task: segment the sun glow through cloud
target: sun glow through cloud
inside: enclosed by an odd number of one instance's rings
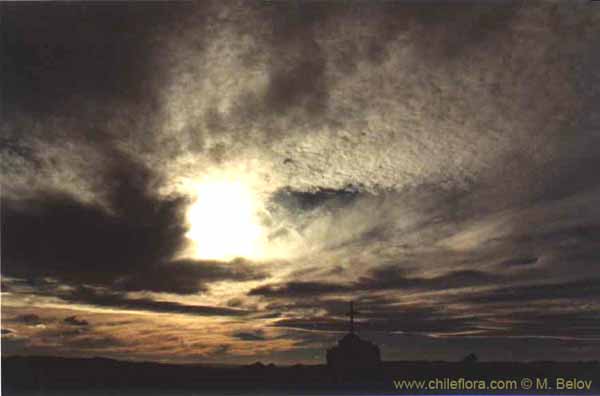
[[[238,180],[209,180],[195,186],[197,198],[188,210],[187,219],[189,229],[186,235],[194,244],[194,256],[200,259],[229,260],[239,257],[254,259],[260,258],[264,252],[262,244],[264,231],[258,216],[260,208],[260,200],[248,185]]]

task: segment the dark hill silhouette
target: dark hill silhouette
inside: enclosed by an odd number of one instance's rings
[[[99,390],[105,389],[107,393],[122,394],[138,389],[152,389],[158,394],[165,390],[187,389],[196,394],[212,394],[224,392],[232,392],[250,394],[279,393],[317,393],[322,394],[333,393],[407,394],[416,392],[400,391],[394,388],[393,380],[404,379],[456,378],[479,379],[495,379],[548,378],[550,383],[557,377],[593,380],[592,390],[583,392],[569,391],[568,394],[600,394],[600,366],[599,362],[534,362],[526,363],[504,362],[432,362],[420,361],[382,362],[378,377],[361,377],[347,378],[342,383],[333,378],[327,365],[303,365],[285,366],[265,365],[229,366],[183,365],[142,362],[128,362],[102,358],[77,359],[54,357],[7,357],[2,359],[2,395],[43,394],[51,390],[58,394],[67,394],[70,389],[75,393],[90,389]],[[523,390],[503,393],[523,394]],[[478,392],[454,391],[457,393],[482,393]],[[431,393],[452,393],[439,391]]]

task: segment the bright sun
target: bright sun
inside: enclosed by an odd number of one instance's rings
[[[196,186],[197,199],[187,212],[187,220],[189,229],[186,235],[194,244],[194,256],[201,259],[230,260],[238,257],[251,258],[259,258],[262,254],[263,229],[258,218],[258,212],[260,208],[260,202],[249,186],[239,181],[229,180],[218,180],[214,181],[207,181]]]

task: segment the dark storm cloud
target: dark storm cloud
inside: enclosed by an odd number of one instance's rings
[[[264,97],[265,107],[279,113],[284,113],[292,109],[300,109],[312,116],[322,113],[326,110],[328,93],[327,86],[324,81],[325,77],[325,58],[316,42],[312,41],[305,41],[298,48],[298,59],[294,62],[282,62],[278,65],[274,65],[271,71],[269,86]]]
[[[104,182],[113,187],[107,191],[112,213],[104,208],[83,203],[70,196],[49,192],[41,199],[31,202],[22,202],[3,201],[2,224],[2,243],[3,273],[23,278],[39,276],[54,276],[68,280],[106,283],[112,281],[116,274],[128,269],[138,269],[153,263],[169,260],[179,246],[183,232],[181,207],[182,201],[157,201],[148,195],[149,171],[142,166],[126,159],[114,158],[111,168],[103,173]]]
[[[190,294],[205,290],[207,282],[230,279],[235,280],[257,279],[266,276],[245,262],[240,260],[229,264],[188,260],[170,261],[183,244],[185,230],[183,215],[185,201],[181,199],[163,200],[151,196],[149,191],[154,177],[149,169],[127,158],[115,155],[103,178],[107,188],[105,193],[110,209],[83,203],[68,195],[47,193],[43,200],[15,202],[4,200],[2,215],[2,244],[3,274],[28,279],[50,276],[65,282],[76,284],[80,282],[108,286],[113,285],[118,289],[126,291],[139,291],[143,290]]]
[[[429,278],[419,277],[406,277],[396,268],[392,266],[387,266],[382,268],[377,268],[373,270],[365,277],[359,279],[355,286],[361,289],[367,290],[390,289],[405,289],[440,290],[500,283],[506,280],[500,275],[474,270],[466,270],[452,271],[445,274]]]
[[[376,307],[368,313],[361,313],[366,318],[357,323],[361,331],[414,333],[442,333],[472,330],[478,321],[475,317],[455,317],[435,308],[417,307],[419,308],[383,307],[381,311]],[[331,331],[342,332],[348,330],[348,319],[338,319],[327,317],[303,317],[278,320],[272,326],[319,331]]]
[[[317,294],[311,297],[305,296],[302,298],[280,299],[276,299],[268,303],[265,308],[274,312],[279,311],[283,313],[307,311],[316,307],[321,310],[324,310],[330,317],[343,316],[348,312],[349,306],[349,300],[340,298],[327,298]],[[369,305],[370,306],[382,306],[390,303],[390,301],[383,298],[364,295],[359,295],[353,300],[357,306]]]
[[[26,314],[15,317],[11,320],[18,323],[22,323],[28,325],[35,325],[42,324],[43,322],[41,318],[37,315],[33,314]]]
[[[103,115],[108,103],[145,101],[154,96],[157,83],[161,81],[161,70],[155,56],[161,35],[168,31],[169,24],[181,15],[181,5],[152,2],[141,4],[84,2],[86,3],[2,3],[2,70],[3,104],[7,114],[17,111],[58,114],[67,114],[80,117],[83,112],[93,117],[93,111]],[[85,108],[91,99],[96,103],[95,110]]]
[[[98,202],[111,186],[105,178],[115,156],[123,157],[123,144],[128,138],[135,142],[137,153],[152,150],[157,124],[161,118],[162,90],[167,78],[164,52],[167,39],[191,8],[200,9],[202,5],[194,6],[178,3],[145,2],[133,4],[114,2],[34,3],[21,2],[17,4],[2,3],[2,99],[5,116],[0,126],[3,132],[0,154],[2,158],[4,197],[44,199],[49,195],[70,194],[74,200]]]
[[[591,278],[559,283],[532,284],[521,286],[512,286],[499,288],[489,291],[470,294],[464,297],[465,301],[480,303],[518,302],[544,300],[563,299],[588,300],[596,297],[600,297],[600,278]]]
[[[165,301],[158,301],[148,298],[129,298],[125,294],[109,291],[98,291],[88,287],[80,287],[67,293],[60,293],[56,295],[60,298],[71,303],[85,304],[102,307],[127,310],[144,311],[163,313],[182,314],[202,316],[241,316],[250,313],[244,310],[238,309],[208,306],[194,305],[189,305],[175,302]]]
[[[226,305],[229,307],[231,307],[235,308],[240,307],[243,305],[243,301],[239,298],[235,298],[228,300]]]
[[[231,347],[231,345],[229,344],[221,344],[211,352],[211,354],[216,355],[225,355],[230,351]]]
[[[390,300],[369,298],[358,298],[358,321],[356,325],[359,330],[370,334],[383,333],[399,333],[407,335],[422,335],[452,337],[463,337],[468,334],[481,337],[552,337],[579,340],[597,340],[597,335],[600,328],[600,317],[594,310],[584,309],[574,311],[565,309],[565,303],[555,307],[547,305],[542,309],[530,309],[526,310],[512,309],[508,310],[486,305],[471,305],[465,310],[456,307],[452,299],[447,300],[445,304],[431,304],[399,305]],[[321,300],[313,299],[305,303],[297,302],[281,305],[277,308],[289,312],[294,309],[318,306],[326,311],[326,316],[297,316],[276,321],[273,325],[279,327],[326,332],[340,332],[348,329],[348,320],[344,318],[348,309],[346,300]],[[577,305],[576,300],[569,300],[568,305]],[[272,304],[273,309],[278,304]],[[534,301],[522,300],[531,303]]]
[[[332,293],[347,292],[351,290],[349,286],[335,283],[317,282],[309,282],[293,281],[282,284],[260,286],[249,291],[248,295],[253,296],[278,297],[288,297],[290,298]]]
[[[267,275],[259,269],[241,260],[235,260],[230,263],[182,259],[159,265],[148,267],[142,272],[131,275],[126,275],[114,282],[114,288],[118,290],[131,291],[141,291],[145,290],[158,292],[162,291],[181,294],[191,294],[206,290],[207,285],[212,282],[224,280],[243,281],[264,279]]]
[[[501,266],[512,267],[528,266],[537,263],[538,259],[537,257],[516,257],[518,258],[514,258],[506,260],[500,263]]]
[[[74,329],[72,325],[68,328],[62,327],[47,329],[35,334],[42,339],[51,341],[59,339],[60,340],[67,338],[77,337],[83,335],[87,335],[92,332],[91,327],[87,326],[78,326]]]
[[[341,126],[346,122],[339,115],[331,113],[331,93],[336,87],[339,76],[350,76],[357,71],[357,65],[365,61],[377,67],[391,57],[398,56],[389,47],[395,45],[402,34],[408,34],[428,64],[445,62],[458,56],[469,49],[492,41],[495,35],[506,30],[519,7],[512,3],[485,5],[473,3],[447,4],[383,3],[376,6],[354,2],[341,4],[301,2],[293,5],[273,3],[261,4],[255,8],[259,16],[261,26],[252,33],[260,44],[260,50],[242,56],[245,66],[254,68],[261,58],[257,53],[267,52],[266,69],[268,84],[260,94],[245,91],[236,99],[234,109],[228,117],[219,116],[212,105],[206,112],[205,118],[209,120],[209,129],[220,130],[257,126],[275,136],[285,136],[280,124],[319,126],[323,125]],[[323,43],[332,26],[349,28],[349,34],[336,37],[337,47],[333,51]],[[241,33],[248,34],[248,30],[240,27]],[[293,164],[293,160],[288,158],[285,164]],[[430,111],[438,111],[433,105]],[[351,27],[358,27],[358,33]],[[367,109],[370,103],[364,103]]]
[[[122,340],[109,336],[97,337],[91,336],[89,337],[85,337],[71,338],[64,342],[63,346],[68,348],[87,349],[106,349],[110,350],[120,346],[125,346],[130,345]]]
[[[350,39],[343,44],[350,44],[349,49],[340,51],[340,58],[335,61],[334,66],[347,73],[355,72],[356,63],[363,60],[381,64],[389,55],[386,47],[394,42],[402,32],[415,31],[414,25],[422,27],[427,34],[415,35],[414,39],[423,42],[416,47],[433,56],[446,58],[456,56],[466,49],[487,41],[494,34],[505,29],[518,8],[515,3],[484,5],[472,3],[449,4],[385,3],[375,7],[357,2],[344,4],[300,3],[293,6],[286,4],[269,4],[261,8],[271,29],[269,44],[276,60],[269,67],[270,82],[263,99],[268,109],[274,109],[280,114],[297,107],[313,118],[326,112],[328,104],[328,93],[333,83],[326,76],[327,66],[325,60],[333,55],[325,52],[318,42],[320,30],[326,23],[367,24],[378,21],[365,47],[353,46]]]
[[[302,329],[316,331],[332,331],[341,332],[348,329],[348,324],[346,320],[341,320],[323,317],[307,317],[305,318],[292,318],[279,320],[272,325],[278,327]]]
[[[600,327],[600,317],[593,311],[578,310],[565,312],[549,306],[536,310],[504,309],[506,303],[529,304],[560,299],[568,306],[577,306],[583,301],[591,302],[599,297],[599,281],[593,279],[553,284],[534,284],[498,288],[484,291],[472,291],[444,298],[444,304],[422,301],[416,305],[398,305],[393,298],[376,298],[370,297],[358,298],[359,324],[361,330],[369,332],[401,332],[405,334],[424,334],[458,336],[473,332],[483,337],[499,336],[506,337],[564,337],[583,340],[593,338]],[[280,293],[267,293],[263,296],[282,298],[284,302],[268,304],[267,309],[291,313],[292,317],[276,321],[273,326],[318,331],[344,331],[348,326],[347,319],[341,319],[347,311],[348,300],[324,299],[325,291],[322,295],[305,293],[300,301],[297,294],[285,294],[283,289]],[[447,286],[455,281],[462,285],[462,277],[470,278],[473,274],[459,274],[434,278],[430,286]],[[308,317],[301,313],[316,307],[326,310],[326,316]],[[365,295],[365,290],[348,287],[348,294]],[[393,283],[369,286],[390,287]],[[469,304],[463,311],[464,304]]]
[[[545,310],[522,312],[516,311],[512,312],[505,318],[507,323],[509,323],[509,327],[505,329],[491,329],[485,332],[487,336],[499,335],[510,336],[537,336],[572,338],[585,338],[594,339],[599,342],[598,334],[600,334],[600,315],[594,310],[582,309],[576,312],[554,312],[549,310]]]
[[[467,314],[453,311],[450,304],[443,307],[426,303],[410,305],[398,305],[393,298],[377,297],[358,292],[358,296],[354,301],[358,319],[356,325],[359,331],[371,334],[380,333],[425,334],[451,334],[475,330],[482,321],[478,317],[479,313],[478,309],[473,309]],[[269,304],[268,309],[280,310],[289,313],[298,313],[287,318],[276,321],[272,326],[293,329],[299,329],[323,332],[342,332],[348,330],[348,299],[325,299],[314,297],[301,300],[291,298],[290,302]],[[309,316],[301,312],[314,307],[324,310],[325,314],[321,316]]]
[[[421,5],[413,4],[413,8],[398,5],[390,7],[390,11],[395,10],[394,15],[390,16],[386,28],[393,29],[394,23],[393,18],[403,15],[407,16],[415,21],[420,25],[432,36],[440,41],[435,42],[425,35],[419,39],[423,41],[419,47],[426,55],[432,55],[452,59],[477,46],[484,45],[494,40],[494,35],[504,32],[511,26],[511,21],[521,6],[515,1],[507,1],[501,2],[497,1],[486,4],[478,2],[463,2],[459,4],[452,4],[448,2],[438,2]]]
[[[532,244],[537,243],[550,244],[559,244],[569,240],[575,241],[579,243],[593,244],[600,241],[600,225],[586,221],[582,219],[581,224],[577,224],[561,227],[557,229],[543,230],[535,232],[527,232],[522,235],[512,235],[499,240],[495,239],[490,242],[505,241],[521,244]]]
[[[442,275],[428,278],[422,277],[408,276],[400,269],[395,266],[385,266],[370,270],[366,275],[351,283],[306,282],[294,281],[281,284],[260,286],[250,291],[249,295],[272,297],[286,297],[290,298],[317,295],[344,293],[351,293],[361,291],[394,290],[414,289],[419,290],[442,290],[502,283],[507,280],[503,276],[474,270],[453,271]]]
[[[270,3],[260,3],[252,5],[245,4],[245,10],[239,15],[232,11],[233,18],[239,18],[232,29],[238,34],[252,36],[252,40],[256,40],[257,46],[239,54],[238,60],[244,70],[263,69],[266,79],[266,85],[258,91],[244,89],[235,95],[231,109],[225,113],[217,109],[219,103],[210,103],[204,109],[202,122],[192,121],[195,129],[205,125],[207,134],[219,135],[224,132],[244,135],[239,131],[247,131],[253,128],[259,128],[270,137],[284,138],[286,133],[281,126],[299,123],[307,125],[319,125],[326,121],[331,83],[327,74],[327,64],[328,56],[318,41],[320,37],[319,26],[337,13],[344,11],[342,6],[330,4],[314,4],[310,5],[299,3],[295,5]],[[231,147],[221,144],[217,144],[208,150],[217,163],[231,155]],[[202,54],[194,52],[189,55],[192,60],[202,59]],[[196,26],[195,31],[202,35],[202,29]],[[258,19],[248,18],[246,12]],[[215,98],[213,102],[219,102],[220,98]],[[227,42],[227,47],[233,43]]]
[[[287,4],[270,4],[261,6],[265,20],[270,29],[268,43],[274,56],[269,66],[269,83],[263,98],[265,108],[280,115],[294,110],[298,110],[304,113],[308,119],[317,117],[326,112],[329,92],[328,82],[326,78],[326,55],[316,40],[318,35],[318,25],[332,16],[341,11],[341,7],[330,4],[315,4],[310,6],[300,3],[291,7]]]
[[[83,319],[79,319],[75,316],[70,316],[66,318],[62,321],[66,324],[76,326],[88,326],[89,324],[89,322]]]
[[[267,341],[268,339],[262,330],[257,330],[255,331],[242,331],[236,332],[232,334],[232,337],[245,341]]]
[[[321,188],[314,191],[295,191],[288,188],[278,191],[272,195],[271,200],[280,206],[288,210],[295,210],[308,211],[323,206],[334,208],[347,205],[351,203],[357,198],[360,193],[357,188],[350,186],[348,188],[337,190],[326,188]]]

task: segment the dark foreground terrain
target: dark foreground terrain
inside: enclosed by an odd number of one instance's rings
[[[226,394],[230,395],[257,394],[511,394],[575,394],[600,395],[600,364],[596,362],[541,362],[521,363],[499,362],[462,363],[454,362],[385,362],[379,371],[368,373],[350,373],[344,378],[333,378],[326,366],[314,365],[277,366],[257,364],[237,367],[213,367],[194,365],[177,365],[125,362],[102,358],[82,359],[71,359],[48,357],[11,357],[2,359],[2,395],[171,395]],[[477,387],[497,380],[511,380],[512,384],[504,382],[504,390]],[[404,380],[424,381],[425,389],[418,389],[418,385],[400,384]],[[453,390],[451,380],[456,382]]]

